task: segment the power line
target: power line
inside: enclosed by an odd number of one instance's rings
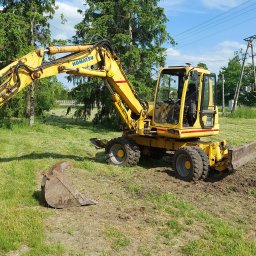
[[[232,112],[234,112],[237,106],[238,99],[242,82],[243,74],[244,73],[245,61],[246,61],[249,48],[251,49],[252,61],[254,77],[254,83],[252,89],[253,92],[256,88],[256,73],[254,61],[254,56],[253,43],[255,39],[256,41],[256,35],[254,35],[249,37],[248,37],[243,40],[247,42],[247,46],[244,57],[243,58],[242,66],[241,68],[239,81],[237,84],[234,99],[234,103],[232,108]]]
[[[185,47],[185,46],[193,44],[199,41],[201,41],[205,39],[207,39],[213,36],[215,36],[215,35],[228,30],[234,27],[235,26],[237,26],[247,22],[250,20],[256,19],[256,16],[252,16],[254,17],[250,17],[250,18],[238,23],[234,24],[231,26],[221,30],[219,30],[214,33],[208,34],[204,36],[193,41],[191,41],[185,44],[181,44],[181,46],[179,46],[175,49],[180,49]]]
[[[203,26],[207,25],[207,24],[212,22],[212,21],[217,19],[217,18],[225,15],[229,12],[231,12],[236,9],[237,9],[242,6],[246,4],[252,2],[250,1],[255,1],[253,0],[249,0],[237,6],[232,8],[225,12],[215,16],[212,18],[196,25],[187,29],[184,31],[179,33],[179,34],[173,36],[176,37],[177,37],[183,34],[191,31],[201,26]]]
[[[238,18],[239,17],[249,12],[251,12],[255,10],[256,9],[256,3],[252,5],[247,7],[246,9],[249,8],[251,9],[245,11],[241,13],[233,13],[237,15],[233,15],[229,17],[223,17],[222,20],[220,20],[214,23],[210,24],[207,26],[200,27],[197,29],[193,31],[186,33],[188,34],[183,34],[180,38],[176,39],[177,41],[186,40],[186,38],[195,37],[196,35],[205,31],[208,31],[209,29],[217,27],[219,25]],[[251,8],[254,6],[255,8]],[[191,34],[193,35],[190,35]]]

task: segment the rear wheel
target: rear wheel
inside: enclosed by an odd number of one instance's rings
[[[187,181],[198,180],[201,176],[203,172],[203,164],[202,159],[200,155],[197,151],[197,150],[191,147],[182,147],[175,152],[174,159],[174,166],[176,177],[183,180]]]
[[[139,148],[136,143],[129,139],[125,137],[121,137],[110,140],[107,144],[105,150],[106,157],[106,161],[111,164],[122,166],[136,166],[140,158],[140,152]]]

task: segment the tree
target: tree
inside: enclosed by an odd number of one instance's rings
[[[233,58],[229,60],[228,65],[227,67],[222,67],[219,74],[219,81],[217,85],[217,89],[218,103],[220,104],[221,103],[222,93],[222,84],[221,80],[222,74],[224,74],[225,80],[225,102],[227,102],[234,99],[235,92],[237,84],[239,80],[241,69],[240,57],[241,51],[239,52],[235,52],[235,54]],[[254,82],[253,67],[251,64],[246,64],[245,66],[241,89],[239,97],[239,103],[249,106],[255,106],[256,104],[256,93],[251,91],[252,86]]]
[[[1,13],[0,18],[0,69],[7,65],[15,59],[23,55],[30,50],[30,45],[28,44],[27,37],[29,33],[29,27],[24,18],[12,13]],[[1,121],[5,117],[9,118],[13,116],[20,117],[24,115],[25,105],[24,96],[25,94],[23,90],[21,93],[11,100],[6,103],[3,107],[1,107],[0,111]],[[0,81],[0,83],[4,81]]]
[[[74,42],[79,44],[96,40],[96,36],[110,40],[116,52],[121,59],[121,62],[129,79],[140,96],[147,100],[152,100],[153,88],[155,84],[155,70],[164,65],[165,59],[165,48],[161,47],[164,42],[175,43],[167,32],[165,24],[167,19],[164,13],[164,9],[159,7],[157,0],[122,0],[118,1],[88,0],[84,10],[78,11],[83,15],[83,19],[76,27],[76,34],[74,38]],[[102,87],[102,81],[93,79],[81,78],[72,78],[74,82],[78,82],[78,89],[79,93],[74,93],[77,98],[85,103],[84,114],[89,114],[92,108],[96,105],[99,109],[98,115],[96,115],[96,121],[102,120],[104,116],[109,119],[114,112],[112,107],[111,100],[106,89]],[[80,91],[84,92],[82,97]]]
[[[39,45],[44,45],[50,42],[50,37],[49,20],[54,13],[56,7],[55,4],[55,0],[43,0],[45,1],[37,0],[29,0],[31,1],[23,0],[0,0],[0,3],[3,7],[2,14],[11,14],[16,15],[17,20],[21,19],[25,22],[27,30],[24,34],[26,37],[23,42],[18,41],[19,47],[25,45],[28,47],[24,47],[24,50],[28,48],[32,49]],[[28,91],[27,100],[27,110],[30,120],[30,125],[33,126],[34,122],[34,115],[35,107],[34,103],[35,97],[34,93],[35,89],[35,82],[33,82],[30,87]],[[15,40],[9,41],[9,46],[5,49],[12,49],[11,44],[18,43]]]
[[[253,90],[254,80],[253,65],[251,64],[247,64],[245,67],[244,72],[241,91],[239,97],[239,102],[244,105],[251,106],[256,106],[256,92],[254,91]]]
[[[203,68],[207,70],[208,70],[208,68],[206,64],[201,62],[200,62],[196,65]]]
[[[48,111],[53,108],[56,104],[56,99],[63,99],[63,97],[60,97],[64,95],[63,86],[60,82],[59,83],[57,79],[54,75],[54,77],[45,78],[40,81],[40,86],[36,86],[35,90],[36,94],[35,93],[36,97],[35,112],[38,116],[43,116],[44,112],[44,111]]]
[[[0,25],[1,23],[0,30],[0,63],[1,67],[5,66],[16,58],[25,54],[25,52],[29,51],[29,45],[27,41],[27,37],[29,32],[29,26],[23,18],[17,15],[10,13],[1,13],[0,18]]]
[[[51,19],[56,9],[55,0],[29,0],[31,1],[23,0],[0,0],[0,3],[3,7],[2,13],[11,13],[17,15],[28,23],[30,27],[30,34],[27,34],[27,40],[30,46],[34,41],[33,48],[37,44],[44,45],[50,42],[50,38],[49,19]]]
[[[224,74],[225,80],[225,102],[229,102],[229,100],[234,99],[235,91],[237,83],[239,79],[240,71],[241,67],[239,53],[235,51],[235,54],[233,58],[229,60],[228,65],[227,67],[222,67],[219,73],[219,81],[217,85],[217,100],[218,104],[221,104],[222,100],[222,74]]]

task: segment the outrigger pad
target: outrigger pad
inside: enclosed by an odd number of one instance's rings
[[[97,203],[95,200],[89,199],[85,197],[77,190],[73,188],[68,182],[64,174],[64,170],[72,165],[66,161],[55,164],[47,173],[43,174],[41,185],[41,190],[42,196],[46,203],[51,207],[60,209],[69,207],[80,206],[93,205]]]

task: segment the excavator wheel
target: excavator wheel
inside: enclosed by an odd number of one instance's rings
[[[115,138],[109,141],[106,146],[105,151],[106,157],[106,161],[110,164],[122,166],[136,166],[140,158],[140,150],[137,144],[133,141],[125,137],[118,137],[120,138]]]
[[[203,171],[201,177],[201,179],[206,180],[209,174],[210,169],[209,164],[209,162],[207,154],[199,147],[194,147],[201,157],[203,164]]]
[[[175,152],[174,159],[174,168],[177,179],[178,178],[182,180],[187,181],[198,180],[202,176],[203,170],[203,163],[202,159],[200,155],[195,148],[189,147],[182,147]]]

